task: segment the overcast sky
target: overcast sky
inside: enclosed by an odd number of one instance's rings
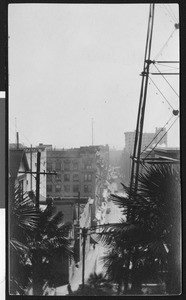
[[[124,149],[124,131],[135,131],[141,82],[141,73],[143,65],[149,8],[149,4],[9,4],[9,113],[9,142],[15,142],[15,131],[19,131],[21,142],[28,146],[43,143],[51,144],[57,147],[76,147],[92,144],[92,117],[93,119],[94,144],[107,144],[118,149]],[[177,75],[166,76],[167,82],[160,76],[152,76],[158,90],[149,79],[148,95],[144,127],[144,132],[155,132],[155,127],[164,127],[172,115],[172,108],[179,109],[179,79]],[[178,8],[177,4],[156,4],[155,9],[154,29],[151,59],[162,60],[179,60],[179,30],[175,30],[175,23],[179,22]],[[179,118],[168,133],[168,146],[179,146]],[[163,71],[171,71],[178,72],[178,64],[156,65]],[[166,127],[168,129],[176,117],[173,117]],[[152,71],[157,71],[154,66]]]

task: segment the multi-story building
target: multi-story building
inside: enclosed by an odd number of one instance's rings
[[[95,218],[95,212],[98,205],[101,205],[103,188],[105,180],[106,173],[108,169],[109,163],[109,150],[108,146],[88,146],[86,147],[75,148],[69,149],[54,149],[46,151],[47,155],[47,172],[56,171],[58,175],[47,175],[47,197],[54,197],[65,198],[72,197],[79,198],[85,197],[90,198],[95,200],[92,206],[92,223]]]
[[[30,191],[34,192],[34,195],[36,195],[36,181],[37,161],[37,154],[39,150],[41,154],[40,163],[40,173],[41,171],[40,178],[40,185],[39,200],[42,201],[46,201],[46,175],[42,174],[46,171],[46,149],[43,147],[26,147],[21,144],[12,143],[8,145],[10,149],[10,154],[12,158],[12,164],[14,159],[18,159],[16,153],[24,153],[25,156],[26,154],[27,165],[28,163],[28,168],[26,176],[26,181],[27,183],[25,189],[24,187],[24,191]]]
[[[9,154],[9,183],[10,183],[9,187],[10,199],[13,199],[14,195],[15,188],[19,188],[22,194],[29,191],[28,184],[27,173],[25,172],[29,171],[29,167],[25,152],[23,149],[10,149]]]
[[[34,147],[26,147],[28,148],[24,148],[28,162],[30,171],[32,172],[36,172],[37,170],[37,154],[39,150],[41,154],[40,157],[40,180],[39,199],[41,201],[46,201],[46,175],[42,174],[45,172],[46,172],[46,149],[41,147],[42,148]],[[36,174],[30,174],[27,174],[28,184],[28,188],[29,190],[34,192],[35,196],[36,194]]]
[[[142,138],[142,140],[141,151],[145,151],[144,150],[147,146],[148,148],[152,147],[159,142],[160,145],[165,144],[163,145],[167,146],[167,140],[166,129],[164,128],[158,128],[157,126],[155,133],[143,133]],[[125,132],[125,151],[131,155],[133,154],[133,150],[135,137],[135,132]]]
[[[122,165],[123,170],[122,170],[124,181],[125,184],[128,185],[130,181],[130,174],[131,166],[132,160],[131,162],[131,157],[133,154],[133,150],[135,138],[135,132],[125,132],[125,146],[123,154],[123,167]],[[156,145],[162,145],[167,146],[167,138],[166,129],[164,128],[156,128],[156,129],[155,133],[143,133],[142,138],[141,152],[145,151],[150,148],[152,148]]]
[[[97,148],[93,147],[79,147],[81,148],[65,149],[47,150],[47,170],[48,172],[56,170],[57,175],[47,175],[47,195],[54,197],[77,197],[79,192],[82,197],[89,197],[93,198],[95,195],[95,187],[96,165],[96,154]]]

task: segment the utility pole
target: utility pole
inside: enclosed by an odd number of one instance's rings
[[[40,182],[40,165],[41,153],[39,150],[37,153],[37,167],[36,182],[36,208],[40,209],[39,208],[39,198]]]
[[[139,167],[140,161],[141,148],[142,142],[143,128],[145,112],[146,100],[147,96],[147,92],[149,73],[149,68],[151,63],[154,63],[150,59],[151,50],[152,38],[154,19],[154,4],[150,4],[149,16],[147,34],[146,45],[145,50],[144,65],[142,75],[141,89],[140,96],[138,112],[136,129],[135,134],[135,139],[132,160],[131,174],[130,183],[130,192],[132,192],[132,188],[134,188],[134,191],[137,192],[138,184]]]
[[[92,119],[92,147],[93,145],[93,117]]]
[[[78,192],[78,228],[80,224],[80,192]]]
[[[56,171],[52,172],[42,172],[41,173],[40,168],[41,152],[39,150],[37,153],[37,168],[36,172],[30,171],[19,171],[19,173],[26,174],[36,174],[36,204],[35,204],[37,208],[39,208],[39,204],[40,182],[40,176],[41,174],[46,175],[57,175],[57,172]]]
[[[30,166],[31,168],[30,167],[32,173],[32,145],[31,143],[30,154]],[[31,177],[30,176],[31,183],[31,191],[32,189],[32,174],[30,175]]]
[[[16,132],[16,141],[17,149],[19,149],[19,134],[20,133]]]
[[[88,228],[83,227],[82,230],[82,237],[83,241],[82,245],[83,247],[83,251],[82,255],[83,253],[83,257],[82,264],[83,262],[82,267],[82,288],[84,288],[84,284],[85,270],[85,252],[86,240],[87,236]]]

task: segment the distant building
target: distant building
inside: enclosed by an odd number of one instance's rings
[[[179,171],[180,171],[180,150],[179,148],[171,147],[166,147],[164,148],[158,147],[153,150],[154,151],[148,150],[146,150],[143,154],[142,159],[145,158],[144,162],[146,166],[147,165],[164,164],[171,164],[173,167],[175,169]]]
[[[158,143],[158,140],[160,145],[165,144],[163,145],[167,146],[167,138],[166,129],[164,128],[158,128],[157,126],[155,133],[143,133],[142,137],[142,141],[141,150],[142,152],[147,147],[149,148]],[[125,132],[125,151],[131,155],[133,154],[133,150],[135,138],[135,132]]]
[[[47,144],[39,143],[39,146],[35,147],[41,149],[52,150],[52,144]]]
[[[54,149],[46,151],[47,157],[47,172],[56,171],[58,175],[47,175],[47,197],[60,197],[65,198],[70,197],[74,197],[78,198],[79,193],[80,194],[80,198],[87,197],[95,200],[93,205],[92,212],[92,222],[94,222],[95,217],[95,213],[97,206],[101,205],[103,188],[105,180],[109,165],[109,146],[88,146],[86,147],[75,148],[69,149]]]
[[[135,137],[135,132],[125,132],[125,147],[123,153],[123,159],[122,172],[124,180],[125,185],[129,185],[130,181],[130,175],[132,160],[131,162],[131,157],[133,154],[134,145]],[[162,145],[167,146],[167,138],[166,129],[164,128],[160,128],[156,127],[156,129],[155,133],[143,133],[142,138],[141,152],[145,151],[152,148],[156,145]]]
[[[109,161],[111,166],[114,167],[121,167],[121,162],[123,150],[117,150],[113,148],[114,149],[110,149],[109,153],[110,157],[110,160]]]
[[[42,148],[36,147],[26,147],[28,148],[24,148],[27,158],[29,166],[30,171],[32,172],[36,172],[37,170],[37,154],[39,150],[41,154],[40,159],[40,172],[46,172],[46,149],[41,147]],[[39,200],[42,201],[46,200],[46,191],[47,175],[41,174],[40,175],[40,187],[39,192],[40,190]],[[36,196],[36,180],[35,178],[36,174],[29,174],[27,175],[28,181],[28,189],[34,192]]]
[[[9,145],[11,160],[11,165],[15,164],[17,157],[14,153],[24,153],[26,156],[28,166],[28,170],[27,171],[36,173],[32,173],[34,174],[29,173],[25,174],[26,176],[27,184],[25,188],[24,186],[24,191],[33,191],[35,196],[36,194],[36,180],[37,162],[37,152],[40,151],[41,153],[40,168],[40,172],[45,172],[46,170],[46,151],[44,147],[26,147],[21,144],[11,143]],[[46,201],[46,175],[42,174],[40,174],[40,193],[39,200],[42,201]]]
[[[95,197],[95,187],[96,165],[96,155],[97,149],[90,147],[79,147],[81,148],[65,149],[47,150],[47,172],[54,171],[54,169],[57,173],[57,175],[47,175],[47,195],[54,197],[77,197],[79,192],[80,192],[81,197]]]
[[[27,176],[26,172],[29,171],[29,167],[26,155],[24,150],[20,149],[10,149],[9,154],[9,183],[10,183],[9,187],[10,199],[14,198],[14,193],[15,187],[19,188],[22,194],[29,191],[28,187],[28,183]]]
[[[9,143],[9,149],[21,149],[25,147],[23,144],[19,143]]]

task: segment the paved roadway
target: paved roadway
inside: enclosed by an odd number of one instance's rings
[[[95,249],[90,249],[87,255],[85,262],[85,283],[88,278],[89,278],[90,274],[96,272],[97,274],[102,273],[104,272],[103,267],[103,266],[100,261],[100,256],[101,258],[106,250],[101,243],[100,243],[96,245]],[[108,214],[104,213],[104,219],[105,223],[114,223],[119,222],[119,221],[122,216],[122,214],[119,208],[111,201],[107,203],[107,208],[110,208],[110,213]],[[79,285],[82,284],[82,262],[80,262],[79,267],[80,268],[75,268],[75,270],[74,274],[70,283],[71,285],[72,291],[73,291],[77,290]],[[67,295],[68,293],[67,286],[61,286],[63,287],[58,287],[56,290],[56,295]],[[117,192],[117,183],[113,182],[111,186],[111,193],[113,193]],[[106,208],[105,211],[106,213]]]
[[[100,256],[102,256],[103,255],[105,250],[104,247],[103,248],[101,244],[97,244],[99,245],[96,245],[95,249],[90,249],[88,253],[85,262],[85,282],[86,282],[92,273],[96,272],[96,274],[98,274],[102,272],[103,271],[102,266],[102,265],[99,260]],[[71,282],[70,281],[72,291],[76,291],[78,288],[81,283],[82,285],[82,263],[81,261],[78,268],[75,268],[75,271],[72,279]],[[68,294],[67,285],[59,287],[56,290],[56,295],[66,295]]]

